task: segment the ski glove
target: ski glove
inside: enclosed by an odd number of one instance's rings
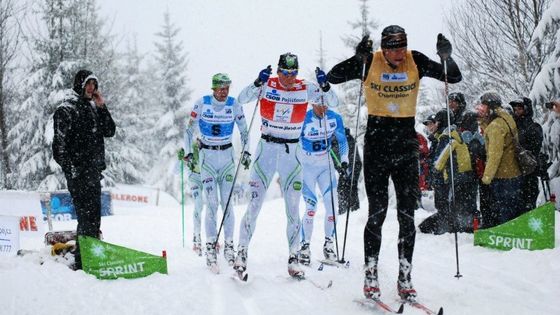
[[[437,38],[437,42],[436,46],[437,50],[437,54],[440,56],[441,60],[446,60],[451,56],[452,50],[452,46],[450,42],[443,34],[439,33]]]
[[[272,68],[271,65],[268,65],[267,68],[264,69],[259,72],[258,78],[254,81],[254,85],[257,87],[259,87],[263,85],[263,84],[267,82],[272,72]]]
[[[241,163],[244,167],[245,170],[249,169],[249,168],[251,161],[251,157],[250,159],[251,154],[249,152],[245,151],[244,151],[242,156],[241,159]]]
[[[193,153],[188,153],[183,159],[187,165],[190,171],[194,171],[195,167],[196,167],[196,162],[194,158]]]
[[[181,148],[177,153],[178,160],[183,160],[185,156],[185,152],[183,148]]]
[[[324,71],[317,67],[315,71],[317,81],[319,85],[324,92],[327,92],[330,88],[330,86],[327,80],[327,77]]]
[[[362,59],[365,57],[369,56],[373,51],[373,41],[369,38],[369,34],[366,34],[359,43],[356,48],[356,56]]]
[[[340,176],[346,178],[344,179],[349,179],[351,174],[350,174],[351,172],[349,168],[349,166],[347,162],[342,162],[338,170]]]

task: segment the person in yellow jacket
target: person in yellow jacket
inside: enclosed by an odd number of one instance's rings
[[[453,197],[450,202],[448,221],[448,232],[473,232],[473,219],[476,209],[476,179],[472,167],[471,158],[467,144],[463,140],[455,125],[450,125],[452,126],[444,129],[438,140],[438,148],[435,150],[439,153],[434,163],[435,169],[440,172],[443,172],[445,183],[448,185],[449,189],[453,189]],[[450,162],[450,151],[452,154],[452,162]]]
[[[482,213],[482,223],[485,228],[504,223],[516,217],[520,212],[521,173],[516,159],[514,147],[514,137],[517,137],[517,126],[512,117],[501,107],[502,103],[500,95],[492,90],[481,94],[480,101],[476,108],[479,116],[481,128],[484,134],[486,157],[486,164],[482,179],[482,183],[489,186],[491,202],[489,213]]]

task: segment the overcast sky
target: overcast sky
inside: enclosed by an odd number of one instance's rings
[[[360,35],[358,30],[352,31],[348,22],[358,20],[360,11],[360,0],[282,0],[278,1],[254,0],[209,0],[203,1],[181,0],[98,0],[102,15],[112,24],[112,33],[123,39],[130,38],[135,34],[141,51],[146,53],[154,51],[155,33],[161,30],[164,12],[169,9],[172,22],[181,29],[179,36],[188,55],[188,72],[189,86],[193,91],[191,102],[210,91],[210,78],[214,73],[223,72],[229,73],[233,81],[230,94],[236,97],[242,88],[253,81],[260,70],[270,64],[276,66],[280,54],[290,51],[298,55],[300,63],[300,77],[314,80],[311,74],[318,63],[319,35],[323,35],[323,47],[326,51],[326,72],[339,61],[352,55],[354,51],[344,46],[341,37],[350,34]],[[449,9],[449,1],[441,0],[385,0],[381,1],[371,0],[370,5],[370,15],[379,21],[380,27],[372,36],[379,39],[382,27],[392,24],[398,24],[405,28],[408,35],[409,48],[421,51],[436,60],[435,47],[437,33],[447,33],[444,24],[443,12]]]

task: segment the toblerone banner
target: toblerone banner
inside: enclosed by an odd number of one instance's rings
[[[156,272],[167,274],[167,262],[166,258],[131,249],[101,241],[95,238],[84,236],[79,236],[79,242],[83,271],[87,273],[95,276],[99,279],[110,279],[125,278],[129,279],[145,277]]]
[[[555,207],[553,203],[548,202],[543,205],[503,224],[490,228],[477,230],[474,234],[474,245],[492,248],[502,250],[508,250],[515,248],[529,250],[553,249],[555,245]]]

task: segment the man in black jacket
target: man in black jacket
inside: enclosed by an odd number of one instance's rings
[[[532,153],[535,158],[539,157],[543,140],[543,131],[541,125],[533,121],[533,116],[532,101],[526,97],[522,97],[509,103],[513,109],[513,117],[517,125],[519,142],[521,146]],[[530,174],[522,176],[521,193],[521,199],[523,203],[522,212],[517,215],[520,215],[536,208],[536,203],[539,192],[537,172],[536,171]]]
[[[98,80],[89,70],[80,70],[75,77],[73,89],[75,93],[72,98],[67,100],[56,109],[54,116],[54,137],[52,145],[54,159],[61,166],[66,178],[68,189],[71,194],[77,217],[77,236],[88,236],[98,238],[100,233],[101,215],[101,173],[106,167],[105,158],[104,137],[112,137],[115,133],[115,124],[98,89]],[[82,269],[82,264],[79,246],[76,246],[74,269]]]
[[[451,44],[441,33],[437,37],[437,51],[441,59],[447,63],[447,76],[442,64],[431,60],[420,52],[407,49],[407,35],[402,27],[392,24],[383,30],[381,36],[381,50],[372,53],[372,42],[366,34],[356,49],[356,55],[336,65],[328,74],[328,82],[337,84],[356,79],[362,79],[368,112],[368,119],[364,149],[364,171],[366,190],[369,203],[369,214],[364,233],[365,268],[364,295],[369,298],[379,297],[380,293],[377,277],[377,265],[381,242],[382,226],[386,216],[388,204],[388,185],[390,176],[395,186],[399,227],[399,240],[398,244],[399,264],[398,291],[402,299],[415,299],[416,292],[412,285],[410,273],[415,239],[414,213],[416,209],[419,192],[418,181],[418,142],[415,129],[416,102],[421,78],[425,76],[454,83],[461,80],[461,73],[456,64],[450,56],[452,49]]]

